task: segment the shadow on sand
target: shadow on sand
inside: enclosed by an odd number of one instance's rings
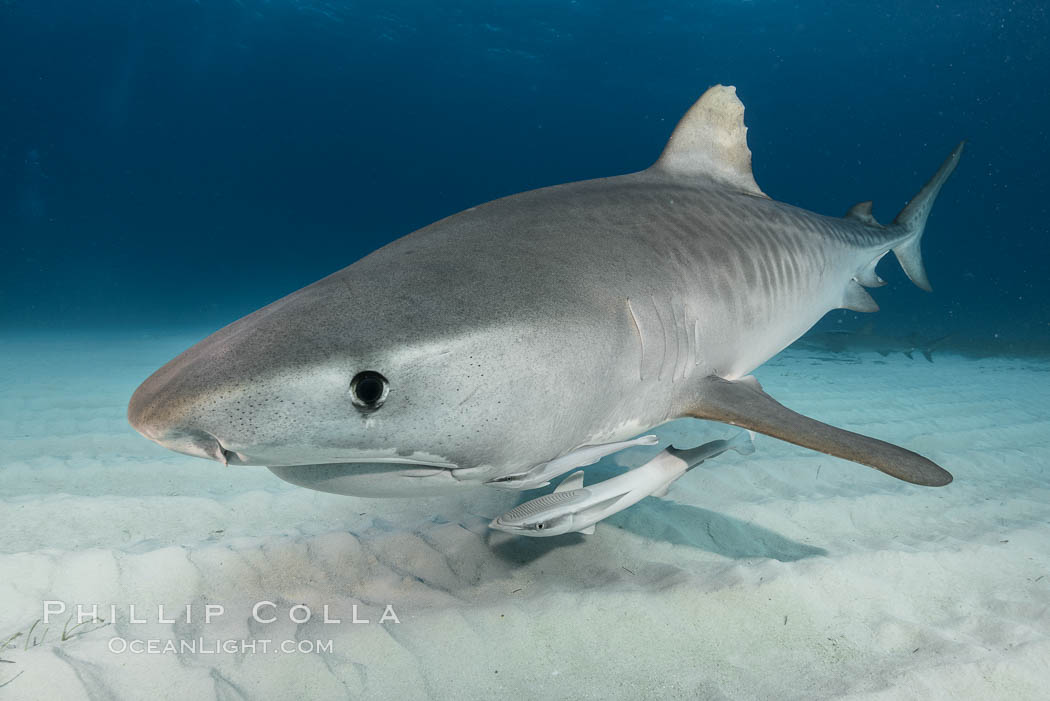
[[[827,551],[821,548],[794,541],[766,528],[736,518],[698,507],[650,497],[598,524],[598,534],[618,528],[652,540],[690,547],[735,559],[767,558],[785,562],[826,555]],[[514,537],[502,542],[489,544],[495,554],[504,560],[522,563],[532,561],[555,549],[580,545],[588,536],[577,533],[547,538]]]

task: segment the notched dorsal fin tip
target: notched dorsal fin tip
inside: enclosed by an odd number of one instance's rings
[[[766,197],[753,178],[750,150],[746,140],[747,128],[744,123],[744,108],[733,86],[715,85],[707,90],[680,120],[654,167],[674,175],[706,177],[725,185],[751,194]]]

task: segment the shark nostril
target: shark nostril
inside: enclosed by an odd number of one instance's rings
[[[174,451],[193,456],[207,458],[227,465],[237,454],[225,449],[217,438],[209,432],[198,429],[177,428],[169,431],[154,440],[161,445]]]
[[[228,464],[228,451],[225,450],[217,438],[208,432],[201,431],[195,443],[204,453],[208,457],[226,465]]]

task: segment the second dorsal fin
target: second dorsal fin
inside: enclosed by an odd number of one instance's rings
[[[846,214],[844,218],[857,220],[869,224],[877,226],[881,226],[874,217],[872,213],[872,201],[864,201],[856,204],[851,207]]]
[[[752,176],[751,154],[746,141],[747,128],[744,123],[744,107],[732,86],[715,85],[706,91],[678,123],[654,168],[676,175],[703,177],[737,190],[765,197]]]

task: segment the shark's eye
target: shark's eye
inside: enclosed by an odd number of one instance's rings
[[[537,530],[538,529],[541,530],[543,529],[545,524],[541,522],[536,525]]]
[[[354,404],[360,408],[367,410],[374,410],[380,407],[385,400],[389,389],[387,379],[377,372],[371,371],[363,371],[354,376],[350,385],[350,393]]]

